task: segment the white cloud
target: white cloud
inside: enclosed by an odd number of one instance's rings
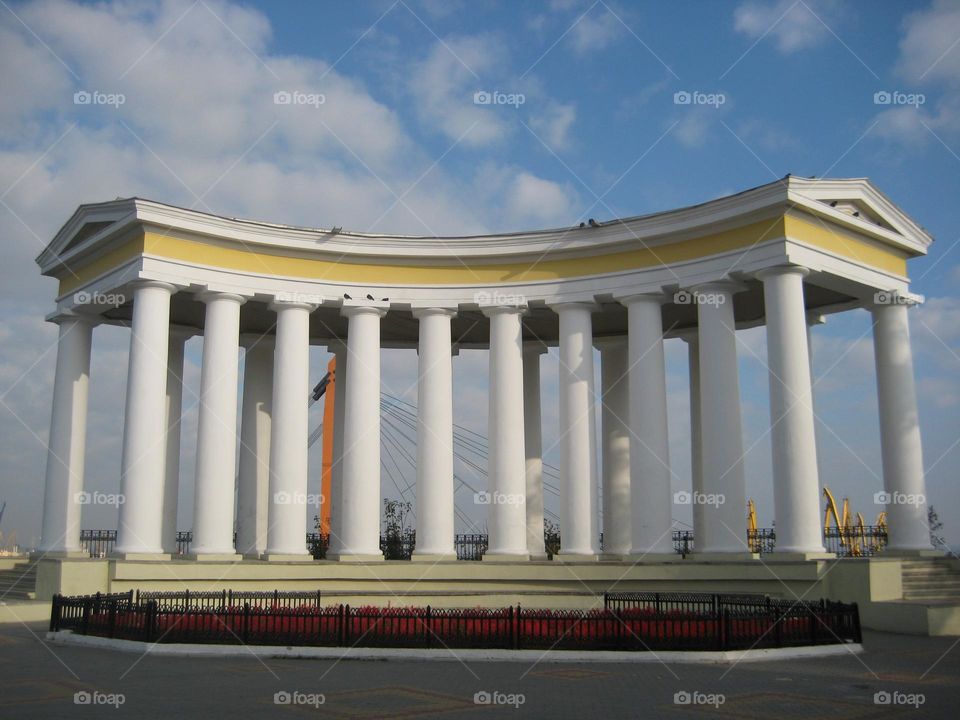
[[[517,227],[534,228],[555,223],[559,218],[575,216],[575,207],[572,202],[570,190],[557,183],[540,178],[526,172],[521,172],[515,176],[509,187],[506,209],[510,223]]]
[[[562,104],[554,102],[549,102],[543,111],[530,117],[530,124],[532,128],[552,150],[556,151],[564,149],[568,146],[570,139],[569,134],[576,117],[576,108],[574,104]]]
[[[584,55],[604,49],[614,42],[624,31],[623,25],[611,11],[604,7],[595,7],[580,18],[572,28],[568,36],[575,52],[580,55]]]
[[[775,39],[778,50],[786,55],[813,46],[821,42],[830,32],[817,16],[823,17],[824,7],[816,5],[810,0],[805,3],[794,0],[781,0],[773,4],[758,2],[751,0],[740,5],[734,10],[734,29],[755,40],[767,37]]]

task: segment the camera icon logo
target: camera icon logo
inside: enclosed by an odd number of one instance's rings
[[[292,103],[292,94],[287,91],[279,91],[274,93],[273,100],[274,104],[279,105],[288,105]]]
[[[674,493],[674,503],[680,505],[687,505],[692,503],[692,494],[687,491],[678,491]]]
[[[673,100],[674,104],[679,105],[687,105],[691,104],[692,100],[692,94],[688,91],[679,91],[674,93]]]
[[[874,494],[874,503],[880,505],[886,505],[892,502],[892,498],[891,494],[885,491],[879,491]]]
[[[290,493],[285,491],[281,491],[274,494],[274,500],[275,504],[282,505],[286,505],[291,504],[293,499]]]
[[[79,105],[88,105],[92,103],[92,94],[89,92],[84,90],[74,93],[73,98],[74,104]]]
[[[480,691],[474,694],[474,703],[477,705],[490,705],[492,702],[492,697],[490,693],[486,691]]]
[[[491,504],[492,497],[490,493],[486,491],[480,491],[474,494],[474,500],[475,504],[482,505],[487,505]]]
[[[878,105],[887,105],[891,104],[892,100],[892,96],[890,92],[885,90],[875,92],[873,98],[874,103]]]
[[[686,691],[679,691],[674,694],[674,704],[681,705],[687,705],[691,704],[692,700],[691,692]]]
[[[290,692],[286,691],[279,691],[274,694],[274,704],[281,705],[287,705],[291,704],[292,700],[292,696]]]
[[[491,104],[492,100],[492,96],[490,92],[481,90],[475,92],[473,98],[474,104],[479,105],[487,105]]]

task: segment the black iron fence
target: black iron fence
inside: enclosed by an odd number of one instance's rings
[[[605,608],[593,610],[526,609],[521,607],[440,609],[428,607],[392,608],[352,608],[347,605],[321,606],[318,598],[281,593],[237,594],[203,593],[122,594],[75,597],[54,596],[49,630],[153,642],[320,646],[615,650],[720,650],[861,642],[857,605],[827,602],[798,603],[761,597],[659,593],[621,593],[604,595]]]
[[[627,592],[623,593],[604,593],[604,608],[618,613],[621,618],[653,618],[661,621],[654,625],[657,632],[678,635],[672,638],[664,634],[654,637],[653,642],[670,639],[693,647],[713,641],[717,650],[800,646],[860,642],[862,637],[857,604],[836,602],[827,600],[807,601],[772,598],[764,595],[744,594]]]
[[[824,534],[824,543],[828,552],[836,553],[840,557],[872,556],[883,550],[887,543],[887,529],[883,526],[868,526],[861,528],[828,528]],[[117,534],[115,530],[81,530],[80,545],[93,557],[106,557],[113,551]],[[488,536],[484,534],[456,534],[454,543],[458,560],[480,560],[488,546]],[[398,537],[381,536],[380,547],[387,559],[409,559],[415,547],[415,532]],[[774,528],[760,528],[747,532],[749,551],[764,554],[774,551],[776,542],[776,534]],[[695,540],[692,530],[673,530],[672,539],[675,552],[685,556],[695,551]],[[307,533],[306,540],[308,549],[315,559],[325,559],[329,543],[329,536],[316,533]],[[192,531],[178,531],[176,538],[176,555],[187,556],[192,540]],[[556,533],[545,533],[545,546],[548,557],[552,558],[560,550],[560,535]]]

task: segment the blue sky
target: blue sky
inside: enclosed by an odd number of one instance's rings
[[[316,226],[431,234],[527,229],[639,214],[695,203],[771,181],[785,174],[868,178],[937,238],[928,257],[911,262],[913,289],[929,301],[911,314],[930,499],[947,522],[948,540],[960,542],[957,440],[960,426],[960,253],[956,253],[960,187],[960,5],[954,2],[824,1],[626,3],[622,2],[226,2],[7,3],[0,10],[0,145],[0,220],[5,244],[0,290],[0,497],[10,503],[2,528],[28,542],[38,533],[56,330],[41,320],[52,307],[55,284],[39,276],[33,259],[78,204],[135,195],[219,213]],[[813,332],[822,479],[872,521],[880,470],[874,375],[867,313],[836,315]],[[117,490],[127,335],[123,329],[101,328],[95,333],[87,483],[95,489]],[[772,520],[764,331],[739,333],[749,489],[765,526]],[[685,347],[678,341],[667,342],[672,464],[678,490],[689,477]],[[485,430],[485,357],[466,351],[454,363],[462,388],[455,409],[460,423]],[[544,359],[544,432],[549,458],[556,462],[556,357]],[[385,374],[387,389],[414,399],[415,354],[390,352]],[[188,397],[185,421],[181,528],[190,524],[195,405]],[[323,105],[275,105],[274,92],[323,94]],[[122,104],[75,105],[74,94],[83,91],[124,96]],[[188,344],[187,384],[197,391],[201,341]],[[113,527],[116,514],[98,507],[84,515],[84,527]],[[523,103],[476,105],[476,92],[523,96]],[[701,93],[707,104],[677,104],[678,93]],[[312,356],[318,379],[327,357],[318,346]],[[897,98],[890,105],[875,102],[883,91]]]

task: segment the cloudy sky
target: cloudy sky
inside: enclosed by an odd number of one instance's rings
[[[868,177],[937,238],[928,257],[911,262],[913,289],[928,300],[911,314],[929,498],[945,520],[948,540],[960,544],[960,448],[960,253],[954,252],[960,230],[960,4],[946,0],[925,2],[804,0],[713,2],[370,0],[359,2],[120,1],[95,3],[0,0],[0,279],[0,502],[8,503],[0,531],[16,530],[23,545],[37,542],[57,330],[42,319],[53,308],[55,282],[40,277],[34,259],[78,204],[135,195],[220,214],[313,226],[426,234],[532,229],[671,209],[766,183],[783,175]],[[875,384],[869,315],[855,311],[830,317],[812,336],[822,481],[872,521],[881,478]],[[105,327],[95,331],[87,467],[88,488],[117,492],[128,331]],[[765,336],[761,329],[738,333],[749,495],[757,501],[761,526],[772,523]],[[673,339],[667,343],[672,465],[676,490],[690,483],[686,346]],[[468,350],[455,359],[457,421],[485,433],[486,357]],[[188,343],[180,528],[190,528],[201,339]],[[415,400],[415,353],[385,352],[384,391]],[[557,463],[556,355],[543,359],[544,429],[547,460]],[[399,451],[383,479],[384,495],[399,498],[414,475]],[[84,512],[85,528],[116,527],[115,511],[98,507]],[[278,91],[323,97],[324,103],[275,104]],[[318,380],[329,356],[319,346],[311,356]],[[481,488],[486,479],[461,464],[463,479]],[[675,99],[696,91],[713,102],[682,104]],[[480,518],[464,490],[457,497],[469,517]],[[507,102],[477,104],[477,93],[496,93]],[[682,507],[675,519],[690,522]]]

